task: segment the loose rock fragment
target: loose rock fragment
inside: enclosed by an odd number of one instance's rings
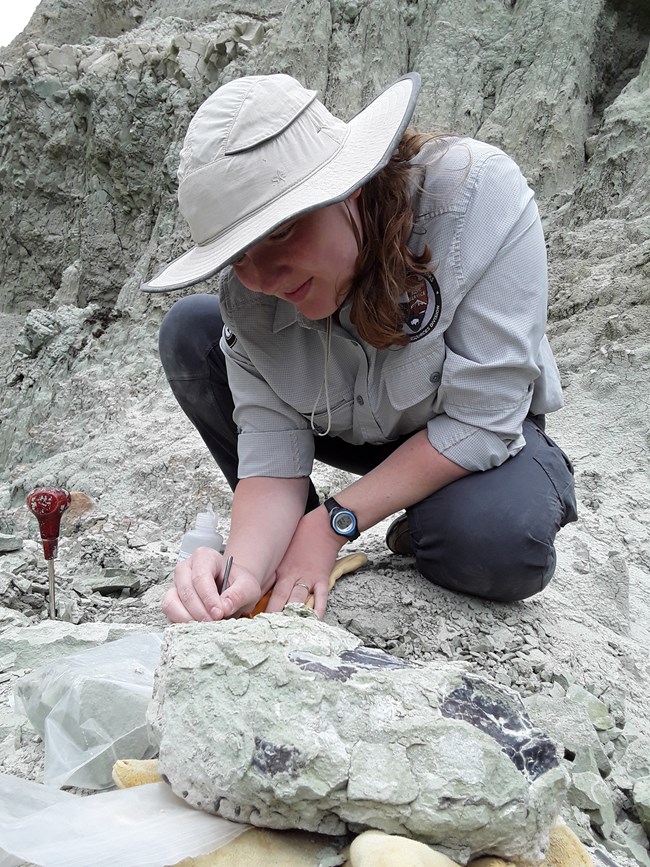
[[[126,590],[129,594],[134,595],[140,588],[140,578],[127,570],[118,568],[103,569],[101,574],[96,576],[90,576],[85,579],[88,586],[94,591],[104,595],[114,595]]]
[[[640,820],[646,834],[650,835],[650,777],[645,777],[635,783],[632,794],[632,798],[637,815]]]
[[[601,773],[607,775],[611,770],[611,764],[605,752],[592,723],[586,706],[583,702],[569,699],[568,695],[563,700],[543,695],[528,696],[524,701],[526,709],[536,724],[546,730],[557,743],[561,744],[565,752],[574,756],[585,747],[589,747]]]
[[[588,772],[572,773],[572,783],[569,793],[569,802],[588,813],[592,822],[599,830],[605,838],[609,837],[615,825],[615,815],[610,793],[606,784],[598,774]]]
[[[0,533],[0,553],[17,551],[22,549],[23,539],[12,534],[8,534]]]

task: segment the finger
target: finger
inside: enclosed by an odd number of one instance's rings
[[[307,582],[298,581],[293,586],[289,595],[287,604],[292,603],[297,603],[305,605],[311,595],[311,589]]]
[[[324,618],[327,605],[328,595],[328,591],[327,584],[320,582],[314,588],[313,601],[314,599],[314,609],[320,621]]]
[[[171,587],[165,594],[162,601],[161,606],[163,612],[169,621],[173,623],[185,623],[194,620],[189,613],[181,603],[175,587]]]
[[[174,574],[174,587],[180,603],[187,612],[191,620],[211,620],[207,605],[201,597],[205,594],[208,598],[206,602],[210,602],[210,594],[219,597],[212,571],[205,571],[205,564],[201,566],[199,557],[195,562],[194,553],[189,559],[177,564]]]
[[[310,592],[307,582],[303,582],[307,587],[296,586],[296,581],[301,579],[284,578],[275,584],[268,604],[266,608],[266,613],[273,613],[282,611],[285,606],[291,602],[304,604],[309,596]]]
[[[223,595],[219,597],[209,609],[211,619],[216,620],[226,619],[237,615],[239,611],[251,604],[250,594],[246,594],[237,585],[231,576],[227,589]]]
[[[244,593],[236,587],[232,589],[229,588],[219,602],[219,606],[214,606],[211,610],[212,619],[218,620],[233,617],[252,617],[259,613],[264,613],[271,594],[269,593],[260,599],[258,590],[256,596],[248,592]]]
[[[253,575],[244,568],[233,567],[227,588],[209,610],[212,619],[217,620],[239,615],[246,611],[254,608],[260,597],[261,590],[259,582]]]
[[[285,606],[295,579],[286,577],[278,578],[277,571],[275,574],[275,581],[271,588],[270,596],[265,609],[265,613],[273,613],[281,611]]]
[[[266,586],[271,588],[259,598],[253,606],[248,606],[244,609],[238,612],[238,616],[243,616],[251,619],[260,613],[266,613],[277,579],[277,573],[273,573],[265,584]]]
[[[330,574],[327,588],[330,592],[335,584],[343,575],[348,574],[367,564],[368,558],[364,552],[359,552],[338,558]],[[307,608],[315,609],[315,600],[313,592],[308,598],[305,604]]]
[[[266,613],[276,613],[282,611],[288,600],[288,596],[287,592],[280,589],[276,586],[273,590],[270,597],[265,610]]]
[[[187,601],[179,590],[179,595],[183,603],[197,619],[203,619],[210,616],[211,609],[217,605],[220,597],[217,587],[217,578],[221,575],[224,565],[224,559],[221,554],[211,549],[201,548],[194,552],[189,559],[177,567],[176,574],[180,572],[183,577],[183,585],[184,591],[187,595]],[[190,573],[189,577],[178,568],[189,563]],[[175,580],[175,585],[179,588],[179,581]]]

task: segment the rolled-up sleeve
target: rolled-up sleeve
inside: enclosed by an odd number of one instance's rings
[[[533,194],[515,163],[503,153],[493,151],[477,165],[474,180],[466,187],[467,207],[459,219],[451,253],[462,298],[445,333],[445,357],[435,408],[437,414],[428,422],[428,436],[433,448],[469,471],[484,470],[501,464],[525,445],[521,427],[530,407],[534,382],[540,373],[538,361],[546,323],[547,295],[547,263],[543,232]]]
[[[233,417],[238,430],[238,440],[239,478],[261,476],[265,477],[294,478],[310,476],[314,455],[314,437],[308,424],[302,416],[279,398],[252,364],[241,341],[237,339],[231,346],[223,336],[220,344],[225,356],[229,383],[235,406]]]

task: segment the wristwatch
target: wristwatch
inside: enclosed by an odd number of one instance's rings
[[[358,528],[358,523],[356,515],[351,510],[341,506],[334,498],[331,497],[325,500],[324,505],[328,512],[331,526],[334,532],[343,537],[349,542],[357,539],[360,535]]]

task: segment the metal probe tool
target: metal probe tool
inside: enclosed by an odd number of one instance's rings
[[[227,559],[223,578],[221,590],[222,595],[227,588],[230,574],[233,563],[233,557],[229,556]]]
[[[27,507],[37,517],[44,555],[48,564],[49,586],[49,619],[56,619],[55,583],[54,560],[57,554],[61,517],[64,511],[70,506],[71,500],[70,492],[61,488],[37,488],[29,493],[26,500]]]

